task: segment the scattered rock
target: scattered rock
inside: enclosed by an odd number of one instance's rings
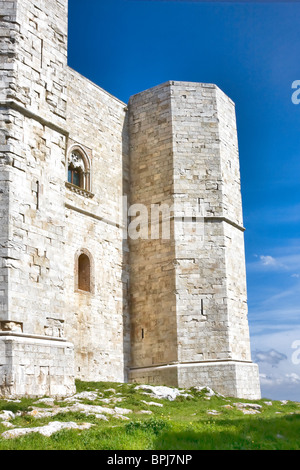
[[[219,394],[218,394],[211,389],[210,387],[204,386],[196,386],[192,388],[199,392],[205,392],[206,397],[219,396],[223,396]]]
[[[234,403],[234,407],[235,406],[239,409],[243,409],[248,408],[259,411],[262,409],[262,405],[250,403]]]
[[[111,388],[104,391],[113,393],[107,398],[103,398],[103,393],[95,391],[89,391],[78,393],[69,398],[58,400],[51,398],[42,398],[34,403],[39,404],[43,403],[49,407],[46,408],[36,407],[26,411],[13,413],[12,411],[6,410],[0,411],[0,421],[3,426],[10,428],[1,435],[4,439],[12,439],[30,433],[37,432],[45,436],[50,436],[54,433],[64,429],[89,429],[93,424],[87,423],[78,425],[74,422],[50,422],[48,425],[30,428],[18,428],[9,421],[20,415],[33,417],[37,419],[46,418],[52,418],[61,413],[75,412],[80,413],[86,416],[94,416],[98,419],[108,421],[110,417],[125,420],[129,420],[128,415],[134,412],[132,410],[118,407],[114,405],[125,399],[121,393],[116,393],[115,389]],[[137,390],[142,390],[143,394],[156,399],[173,401],[178,397],[191,397],[189,390],[185,390],[163,386],[141,385],[136,386],[132,385]],[[229,403],[227,399],[228,404],[223,405],[222,408],[230,410],[235,407],[243,413],[251,415],[259,414],[262,409],[262,405],[255,403]],[[208,400],[215,396],[224,397],[208,387],[195,386],[191,391],[202,392],[203,399]],[[164,405],[155,401],[147,401],[147,397],[145,400],[140,400],[142,404],[149,406],[163,407]],[[213,409],[207,410],[207,414],[214,416],[221,414],[221,412]],[[137,414],[151,415],[153,412],[149,410],[138,410]],[[96,405],[83,403],[83,400],[96,401],[101,402],[101,405]],[[273,406],[272,401],[265,401],[264,404],[268,406]],[[281,400],[281,405],[286,405],[289,400]],[[278,439],[285,438],[281,434],[277,434]],[[59,406],[59,401],[65,406]]]
[[[64,409],[62,408],[49,409],[39,408],[35,408],[29,412],[27,412],[25,413],[29,416],[31,416],[37,419],[42,418],[52,417],[59,413],[64,412]]]
[[[47,425],[39,427],[27,428],[16,428],[12,430],[5,431],[1,436],[5,439],[12,439],[23,436],[30,433],[39,433],[44,436],[49,437],[53,434],[63,429],[74,429],[83,430],[88,429],[94,425],[90,423],[86,423],[79,425],[74,422],[51,422]]]
[[[232,406],[228,404],[227,405],[223,405],[223,408],[228,409],[233,409],[233,406]]]
[[[107,404],[114,403],[118,403],[123,401],[124,397],[110,397],[112,398],[107,398],[99,400],[102,401],[100,402]]]
[[[115,407],[113,411],[118,414],[121,415],[131,414],[132,412],[132,410],[131,409],[127,409]]]
[[[260,414],[260,411],[251,409],[250,410],[248,409],[242,409],[242,411],[241,409],[242,413],[246,415],[247,414],[249,415]]]
[[[149,402],[142,400],[141,402],[147,405],[152,406],[163,407],[163,404],[158,403],[154,402]]]
[[[135,387],[136,391],[141,389],[150,391],[151,393],[145,393],[152,397],[160,399],[168,399],[169,401],[173,401],[179,396],[187,397],[191,397],[191,395],[186,393],[184,391],[174,388],[163,386],[162,386],[140,385]]]
[[[237,407],[239,410],[243,412],[243,414],[249,414],[255,415],[253,414],[258,414],[261,412],[262,406],[258,404],[250,403],[234,403],[233,405]]]
[[[15,426],[9,421],[3,421],[1,424],[6,427],[10,428],[14,428]]]
[[[2,412],[1,410],[0,416],[0,420],[3,421],[7,421],[15,418],[15,414],[11,411],[7,410],[3,410]]]
[[[115,407],[116,408],[111,408],[95,405],[90,405],[82,403],[76,403],[66,407],[61,407],[57,406],[51,409],[46,408],[35,408],[29,412],[25,413],[28,415],[38,419],[40,418],[53,417],[58,414],[62,413],[73,412],[78,412],[82,413],[86,416],[93,415],[98,419],[107,420],[106,415],[110,415],[118,418],[121,416],[132,413],[132,410]]]
[[[85,400],[94,401],[98,399],[99,398],[99,394],[96,392],[91,392],[85,391],[87,392],[82,392],[74,395],[71,397],[65,399],[64,402],[76,402],[81,400]],[[101,393],[100,396],[103,396]]]
[[[220,413],[216,410],[209,410],[208,409],[207,414],[214,415],[219,415]]]
[[[36,403],[35,401],[35,404],[43,403],[47,405],[53,406],[54,404],[55,399],[53,398],[45,398],[47,397],[39,399]]]

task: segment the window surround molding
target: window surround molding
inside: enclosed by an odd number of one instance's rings
[[[92,169],[91,160],[86,150],[82,145],[77,143],[72,143],[68,148],[66,158],[66,182],[65,184],[67,188],[73,192],[85,197],[90,198],[95,197],[91,190],[92,186],[92,174],[91,167]],[[84,169],[82,171],[83,175],[83,182],[82,186],[75,185],[68,181],[68,174],[71,155],[77,153],[81,158],[83,162]]]

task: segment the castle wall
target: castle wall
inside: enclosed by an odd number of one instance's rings
[[[63,193],[65,162],[65,136],[19,111],[10,109],[5,124],[10,150],[0,171],[1,177],[6,179],[8,197],[6,197],[8,230],[2,233],[5,238],[4,244],[6,253],[1,260],[7,274],[8,287],[5,308],[1,313],[0,335],[1,349],[5,351],[5,355],[1,357],[0,384],[1,392],[11,396],[48,394],[63,395],[74,392],[74,368],[73,345],[67,342],[64,336],[65,309],[64,288],[64,247],[65,243]]]
[[[20,105],[33,112],[54,124],[63,125],[65,121],[67,100],[66,95],[67,49],[68,15],[68,0],[51,1],[47,0],[12,0],[4,3],[4,12],[13,9],[15,17],[12,21],[12,31],[10,40],[16,52],[11,64],[13,78],[10,82],[7,97],[14,100]]]
[[[219,118],[215,96],[216,87],[210,84],[180,83],[175,82],[173,86],[172,101],[172,115],[174,142],[174,193],[177,205],[189,205],[194,216],[199,210],[199,219],[193,224],[184,221],[182,227],[183,233],[182,237],[176,237],[176,298],[179,347],[179,361],[184,362],[193,362],[228,358],[228,322],[226,304],[226,273],[224,240],[222,223],[215,219],[207,219],[207,217],[219,217],[223,213],[220,159],[219,154],[219,133],[218,124]]]
[[[122,381],[128,380],[180,386],[203,384],[236,396],[258,396],[257,368],[251,363],[247,317],[244,247],[236,127],[233,103],[214,85],[179,82],[168,82],[132,97],[127,106],[67,66],[67,0],[11,0],[0,4],[0,44],[3,52],[0,58],[0,336],[0,395],[11,396],[34,395],[69,395],[75,392],[74,379]],[[85,188],[68,182],[69,156],[75,148],[83,154]],[[89,265],[88,288],[79,283],[81,256]],[[161,208],[165,215],[158,220],[152,221]],[[130,204],[129,221],[126,210]],[[188,214],[192,221],[183,219]]]
[[[234,105],[215,85],[184,82],[170,82],[132,97],[130,104],[130,125],[132,202],[168,204],[173,207],[171,238],[166,241],[136,239],[130,243],[132,278],[131,277],[132,347],[131,380],[138,382],[163,383],[168,385],[191,386],[196,383],[203,385],[208,384],[222,393],[245,396],[249,387],[248,377],[258,377],[257,368],[251,362],[247,316],[245,264],[238,154]],[[252,396],[260,396],[258,381],[253,381]],[[158,350],[163,352],[158,361],[154,354]]]
[[[9,173],[9,210],[10,214],[7,244],[7,262],[9,285],[7,320],[14,322],[26,334],[43,335],[49,318],[57,315],[63,320],[62,278],[61,273],[64,237],[63,231],[64,219],[63,205],[61,201],[62,185],[64,178],[64,162],[66,143],[64,93],[63,86],[67,60],[67,1],[50,4],[44,0],[22,1],[13,0],[1,4],[2,35],[1,39],[5,54],[2,58],[1,71],[3,77],[1,93],[3,146],[2,175]]]
[[[4,321],[8,319],[8,288],[9,264],[8,255],[9,223],[8,221],[9,217],[8,213],[9,201],[9,172],[0,168],[0,241],[0,321]]]
[[[172,116],[170,104],[170,88],[168,83],[136,95],[129,101],[130,149],[131,195],[131,204],[135,205],[138,213],[139,205],[143,205],[142,212],[146,207],[146,226],[140,229],[141,238],[138,233],[130,237],[131,297],[130,301],[131,311],[131,368],[147,367],[177,361],[177,340],[174,289],[175,291],[174,241],[169,239],[163,240],[160,234],[158,239],[151,239],[151,229],[147,227],[151,220],[151,205],[159,205],[164,204],[169,208],[173,203],[173,194]],[[173,221],[170,230],[173,239]],[[134,208],[131,216],[135,216]]]
[[[8,258],[9,242],[9,192],[11,177],[9,164],[13,159],[11,152],[11,138],[9,130],[14,119],[11,113],[3,104],[9,95],[10,86],[13,80],[13,71],[15,55],[15,42],[14,38],[16,33],[16,6],[14,2],[3,4],[2,14],[0,20],[0,31],[1,29],[0,42],[1,53],[0,62],[0,71],[1,75],[0,86],[0,186],[0,288],[0,322],[8,321],[8,313],[9,273],[10,271],[9,266],[10,262]],[[0,327],[3,328],[3,322]]]
[[[17,112],[18,124],[14,124],[14,131],[21,141],[14,139],[16,143],[13,150],[15,157],[10,172],[11,176],[10,189],[10,257],[12,261],[10,265],[9,320],[22,324],[22,331],[27,334],[44,335],[48,323],[52,318],[64,322],[64,314],[65,306],[63,293],[64,271],[65,218],[63,200],[64,170],[65,137],[58,133],[25,116]]]
[[[193,361],[235,359],[250,360],[246,297],[246,282],[243,227],[240,182],[239,160],[234,103],[213,84],[174,83],[172,98],[172,116],[174,140],[174,192],[177,201],[187,202],[195,209],[199,204],[203,217],[198,223],[203,225],[203,237],[200,231],[186,240],[186,233],[184,237],[185,242],[176,243],[176,257],[178,261],[176,272],[177,307],[180,344],[180,360],[184,362]]]
[[[65,29],[63,39],[54,37],[61,23],[62,3],[56,3],[49,13],[49,26],[46,21],[45,2],[35,1],[1,2],[1,54],[0,70],[1,74],[0,97],[1,128],[0,169],[1,202],[3,209],[1,216],[1,270],[0,275],[1,289],[5,294],[1,300],[0,325],[0,394],[12,396],[50,393],[59,395],[74,393],[73,348],[62,336],[62,327],[55,334],[52,328],[53,321],[63,325],[63,303],[60,272],[62,260],[63,222],[64,212],[59,210],[60,178],[59,174],[65,151],[65,133],[60,127],[64,117],[56,114],[47,99],[46,88],[50,86],[51,74],[63,73],[65,60],[61,61],[61,51],[66,59],[66,16],[62,15]],[[45,199],[40,201],[44,189],[49,204],[46,209]],[[55,342],[46,337],[46,332],[56,336]],[[57,117],[52,124],[49,120],[54,113]],[[55,60],[55,46],[56,41],[58,53]],[[40,45],[40,52],[35,48]]]
[[[127,293],[128,287],[128,249],[123,236],[122,195],[128,193],[128,150],[125,105],[68,68],[66,64],[67,30],[67,1],[48,2],[35,0],[20,2],[8,2],[10,24],[3,24],[13,41],[6,38],[7,43],[14,45],[14,58],[10,68],[7,64],[12,51],[8,49],[7,60],[2,63],[2,73],[7,74],[6,89],[2,89],[2,153],[0,177],[1,203],[5,208],[0,214],[3,223],[0,274],[1,284],[0,341],[4,352],[10,348],[13,361],[1,361],[0,389],[13,395],[46,393],[69,394],[74,390],[74,377],[89,380],[126,380],[126,364],[129,352],[128,311]],[[89,156],[92,168],[91,195],[76,193],[66,186],[68,149],[75,143],[80,145]],[[79,292],[76,285],[78,254],[82,250],[90,255],[92,267],[92,291],[88,293]],[[59,383],[62,374],[65,378],[61,388],[49,389],[51,384]],[[23,354],[23,342],[28,355]]]
[[[123,195],[128,197],[128,145],[126,112],[124,104],[72,70],[68,68],[68,111],[67,124],[69,131],[68,148],[75,142],[83,147],[90,156],[92,179],[91,186],[92,198],[86,198],[66,188],[65,195],[66,217],[65,264],[66,326],[66,335],[75,345],[76,376],[85,380],[126,380],[130,342],[129,331],[128,293],[129,278],[128,253],[127,240],[123,238],[124,224],[122,202]],[[75,255],[83,249],[87,250],[92,260],[92,269],[93,287],[91,293],[83,292],[75,288]]]
[[[2,102],[9,97],[12,84],[15,77],[14,71],[16,52],[16,44],[15,39],[18,32],[18,26],[16,22],[16,2],[2,2],[0,25],[1,32],[0,39],[1,54],[0,63],[1,72],[0,91],[0,98]]]
[[[226,220],[224,227],[226,274],[226,294],[229,324],[228,330],[230,350],[233,358],[251,361],[250,343],[249,336],[246,276],[244,236],[241,190],[239,157],[235,109],[234,103],[220,90],[216,89],[216,99],[219,119],[220,153],[222,200],[222,210],[223,216]]]

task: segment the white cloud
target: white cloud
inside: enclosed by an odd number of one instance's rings
[[[272,349],[268,351],[256,351],[255,350],[253,359],[255,363],[264,362],[270,364],[274,367],[275,367],[282,361],[287,359],[287,356],[273,349]]]
[[[281,325],[275,325],[272,331],[267,323],[265,333],[258,330],[251,336],[252,354],[252,360],[259,366],[262,396],[275,400],[289,400],[300,401],[300,363],[292,359],[295,352],[295,344],[300,344],[300,326],[296,327],[285,325],[283,329]]]
[[[266,271],[271,270],[281,272],[285,272],[289,273],[295,277],[299,276],[300,268],[300,247],[298,239],[295,244],[291,241],[291,246],[287,246],[275,247],[272,249],[272,253],[260,254],[254,254],[255,261],[247,260],[247,269],[249,272],[256,271]]]
[[[261,374],[261,382],[262,396],[272,399],[286,399],[300,401],[300,354],[300,350],[293,348],[293,344],[300,342],[300,239],[287,240],[285,245],[274,247],[267,247],[261,252],[256,251],[250,262],[247,262],[249,321],[253,362],[257,363]],[[295,362],[295,353],[297,358]]]
[[[269,387],[275,387],[279,385],[281,386],[284,385],[288,386],[299,385],[300,381],[300,377],[298,374],[294,373],[286,374],[281,376],[269,375],[262,373],[260,375],[260,381],[262,386],[265,385]]]
[[[261,259],[263,265],[268,266],[277,266],[278,264],[278,263],[274,257],[267,255],[268,256],[261,255],[260,257],[260,261]]]
[[[286,374],[286,378],[290,383],[294,383],[299,384],[300,382],[300,377],[299,375],[295,373],[290,373],[292,374]]]

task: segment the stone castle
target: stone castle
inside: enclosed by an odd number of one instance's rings
[[[183,387],[198,385],[209,386],[222,394],[243,398],[260,398],[258,366],[251,361],[248,321],[243,227],[238,147],[234,104],[217,86],[210,84],[170,81],[133,96],[126,105],[67,66],[67,38],[68,0],[5,0],[0,3],[0,111],[1,115],[0,158],[0,395],[5,397],[26,396],[66,396],[75,392],[75,378],[87,381],[137,382]],[[151,208],[159,209],[158,219],[151,224]],[[161,235],[165,219],[169,224],[168,236]],[[162,207],[172,208],[166,218],[162,213]],[[145,224],[144,209],[150,215]],[[189,208],[188,219],[182,208]]]

